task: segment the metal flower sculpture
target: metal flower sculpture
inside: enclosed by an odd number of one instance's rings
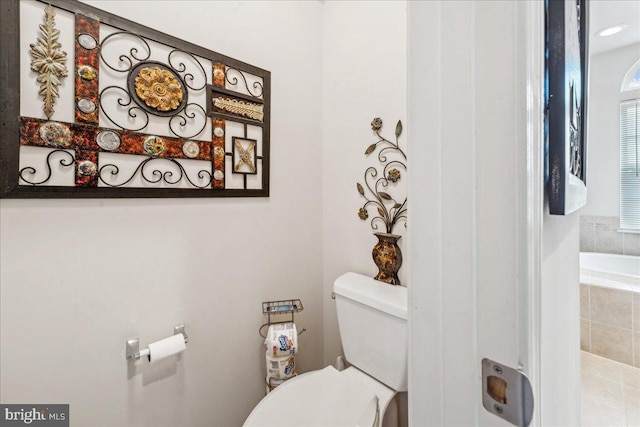
[[[39,94],[44,97],[44,112],[48,119],[54,114],[54,108],[55,100],[59,95],[58,87],[61,83],[60,78],[69,75],[66,66],[67,53],[61,50],[61,45],[58,40],[60,32],[55,26],[55,11],[49,4],[45,9],[45,14],[44,23],[39,26],[41,34],[37,39],[36,44],[30,44],[30,53],[32,57],[31,65],[31,69],[39,73],[37,80],[40,84]]]
[[[379,135],[383,124],[381,118],[374,118],[370,126],[379,139],[365,150],[365,155],[370,155],[380,148],[377,157],[382,166],[382,176],[378,178],[379,171],[376,167],[372,166],[365,171],[365,187],[357,182],[357,191],[367,200],[358,211],[358,215],[361,220],[365,220],[369,218],[368,207],[374,206],[378,215],[373,217],[371,221],[372,230],[378,230],[378,222],[384,223],[385,233],[392,233],[395,226],[400,220],[404,220],[406,228],[407,210],[407,197],[400,203],[388,193],[390,182],[395,183],[401,179],[400,167],[406,171],[406,154],[399,146],[398,139],[403,130],[401,121],[397,121],[395,132],[395,143]],[[394,157],[401,160],[391,160],[387,156],[393,153],[397,154]]]
[[[181,84],[174,74],[167,70],[156,67],[147,67],[141,69],[135,79],[135,90],[137,95],[148,106],[163,112],[175,110],[179,107],[183,99],[183,89]]]

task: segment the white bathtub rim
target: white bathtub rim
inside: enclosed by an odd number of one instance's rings
[[[587,268],[580,266],[580,283],[588,285],[593,285],[635,292],[640,292],[640,275],[628,274],[620,272],[610,272],[597,269]],[[640,260],[638,256],[632,256],[613,254],[603,254],[587,252],[582,254],[593,256],[597,256],[601,255],[605,257],[612,257],[620,259],[629,259]]]
[[[580,274],[580,282],[581,284],[598,286],[603,287],[640,293],[640,286],[639,279],[633,275],[626,278],[619,274],[613,275],[597,271],[585,269],[581,269]]]
[[[585,252],[581,252],[579,257],[581,267],[610,273],[631,275],[640,277],[640,256],[636,256],[616,254]]]

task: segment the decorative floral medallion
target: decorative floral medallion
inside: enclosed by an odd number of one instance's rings
[[[31,69],[39,74],[36,81],[40,83],[39,94],[44,97],[44,112],[47,118],[51,118],[54,113],[54,107],[55,101],[59,96],[58,86],[61,84],[61,78],[69,75],[66,66],[67,53],[61,50],[61,45],[58,39],[61,32],[55,26],[55,11],[49,4],[45,9],[45,14],[44,23],[39,26],[41,35],[37,38],[37,44],[30,44],[30,53],[32,57],[31,65]]]
[[[214,159],[217,160],[223,160],[225,155],[225,154],[224,150],[220,147],[215,147],[214,150]]]
[[[80,65],[78,68],[77,72],[78,76],[85,80],[90,81],[92,81],[96,79],[98,75],[96,70],[92,67],[88,65]]]
[[[194,141],[187,141],[183,143],[182,149],[183,153],[186,157],[191,158],[196,158],[200,152],[200,148],[198,144]]]
[[[97,173],[97,167],[95,163],[91,161],[87,160],[78,163],[78,171],[79,175],[86,176],[95,176]]]
[[[93,113],[96,109],[96,104],[91,100],[87,98],[82,98],[78,100],[77,105],[78,109],[82,112],[88,114]]]
[[[98,134],[96,138],[96,142],[100,148],[108,151],[112,151],[120,147],[121,141],[119,135],[115,131],[107,130],[106,131],[102,131]]]
[[[182,103],[185,96],[182,84],[177,76],[169,70],[155,66],[141,68],[136,76],[134,85],[137,96],[149,107],[162,112],[176,111]]]
[[[144,140],[143,145],[144,150],[149,154],[155,156],[162,154],[165,150],[165,144],[163,139],[159,137],[155,136],[149,136]]]
[[[223,128],[221,127],[215,127],[213,132],[215,137],[216,137],[220,138],[224,136],[225,132]]]
[[[80,34],[78,37],[78,42],[84,49],[91,50],[95,49],[97,46],[97,41],[89,34],[84,33],[86,34]]]
[[[39,135],[42,141],[51,146],[60,147],[68,147],[72,141],[72,134],[70,129],[65,125],[55,122],[46,122],[39,127]]]
[[[366,220],[368,217],[369,216],[367,210],[363,208],[360,208],[358,212],[358,215],[361,220]]]
[[[216,181],[222,181],[224,178],[224,172],[221,170],[215,170],[213,176]]]
[[[395,168],[392,168],[388,173],[387,179],[393,182],[397,182],[401,177],[401,174],[399,170]]]

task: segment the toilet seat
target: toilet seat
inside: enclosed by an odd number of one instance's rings
[[[297,376],[275,389],[259,402],[244,423],[244,427],[264,427],[271,426],[294,427],[311,426],[324,427],[328,426],[337,427],[370,427],[376,424],[378,413],[378,400],[376,394],[351,376],[342,374],[330,365],[324,369]]]

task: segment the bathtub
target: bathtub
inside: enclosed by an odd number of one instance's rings
[[[640,292],[640,257],[623,255],[582,252],[580,255],[580,283],[587,285],[593,285],[636,292]]]

